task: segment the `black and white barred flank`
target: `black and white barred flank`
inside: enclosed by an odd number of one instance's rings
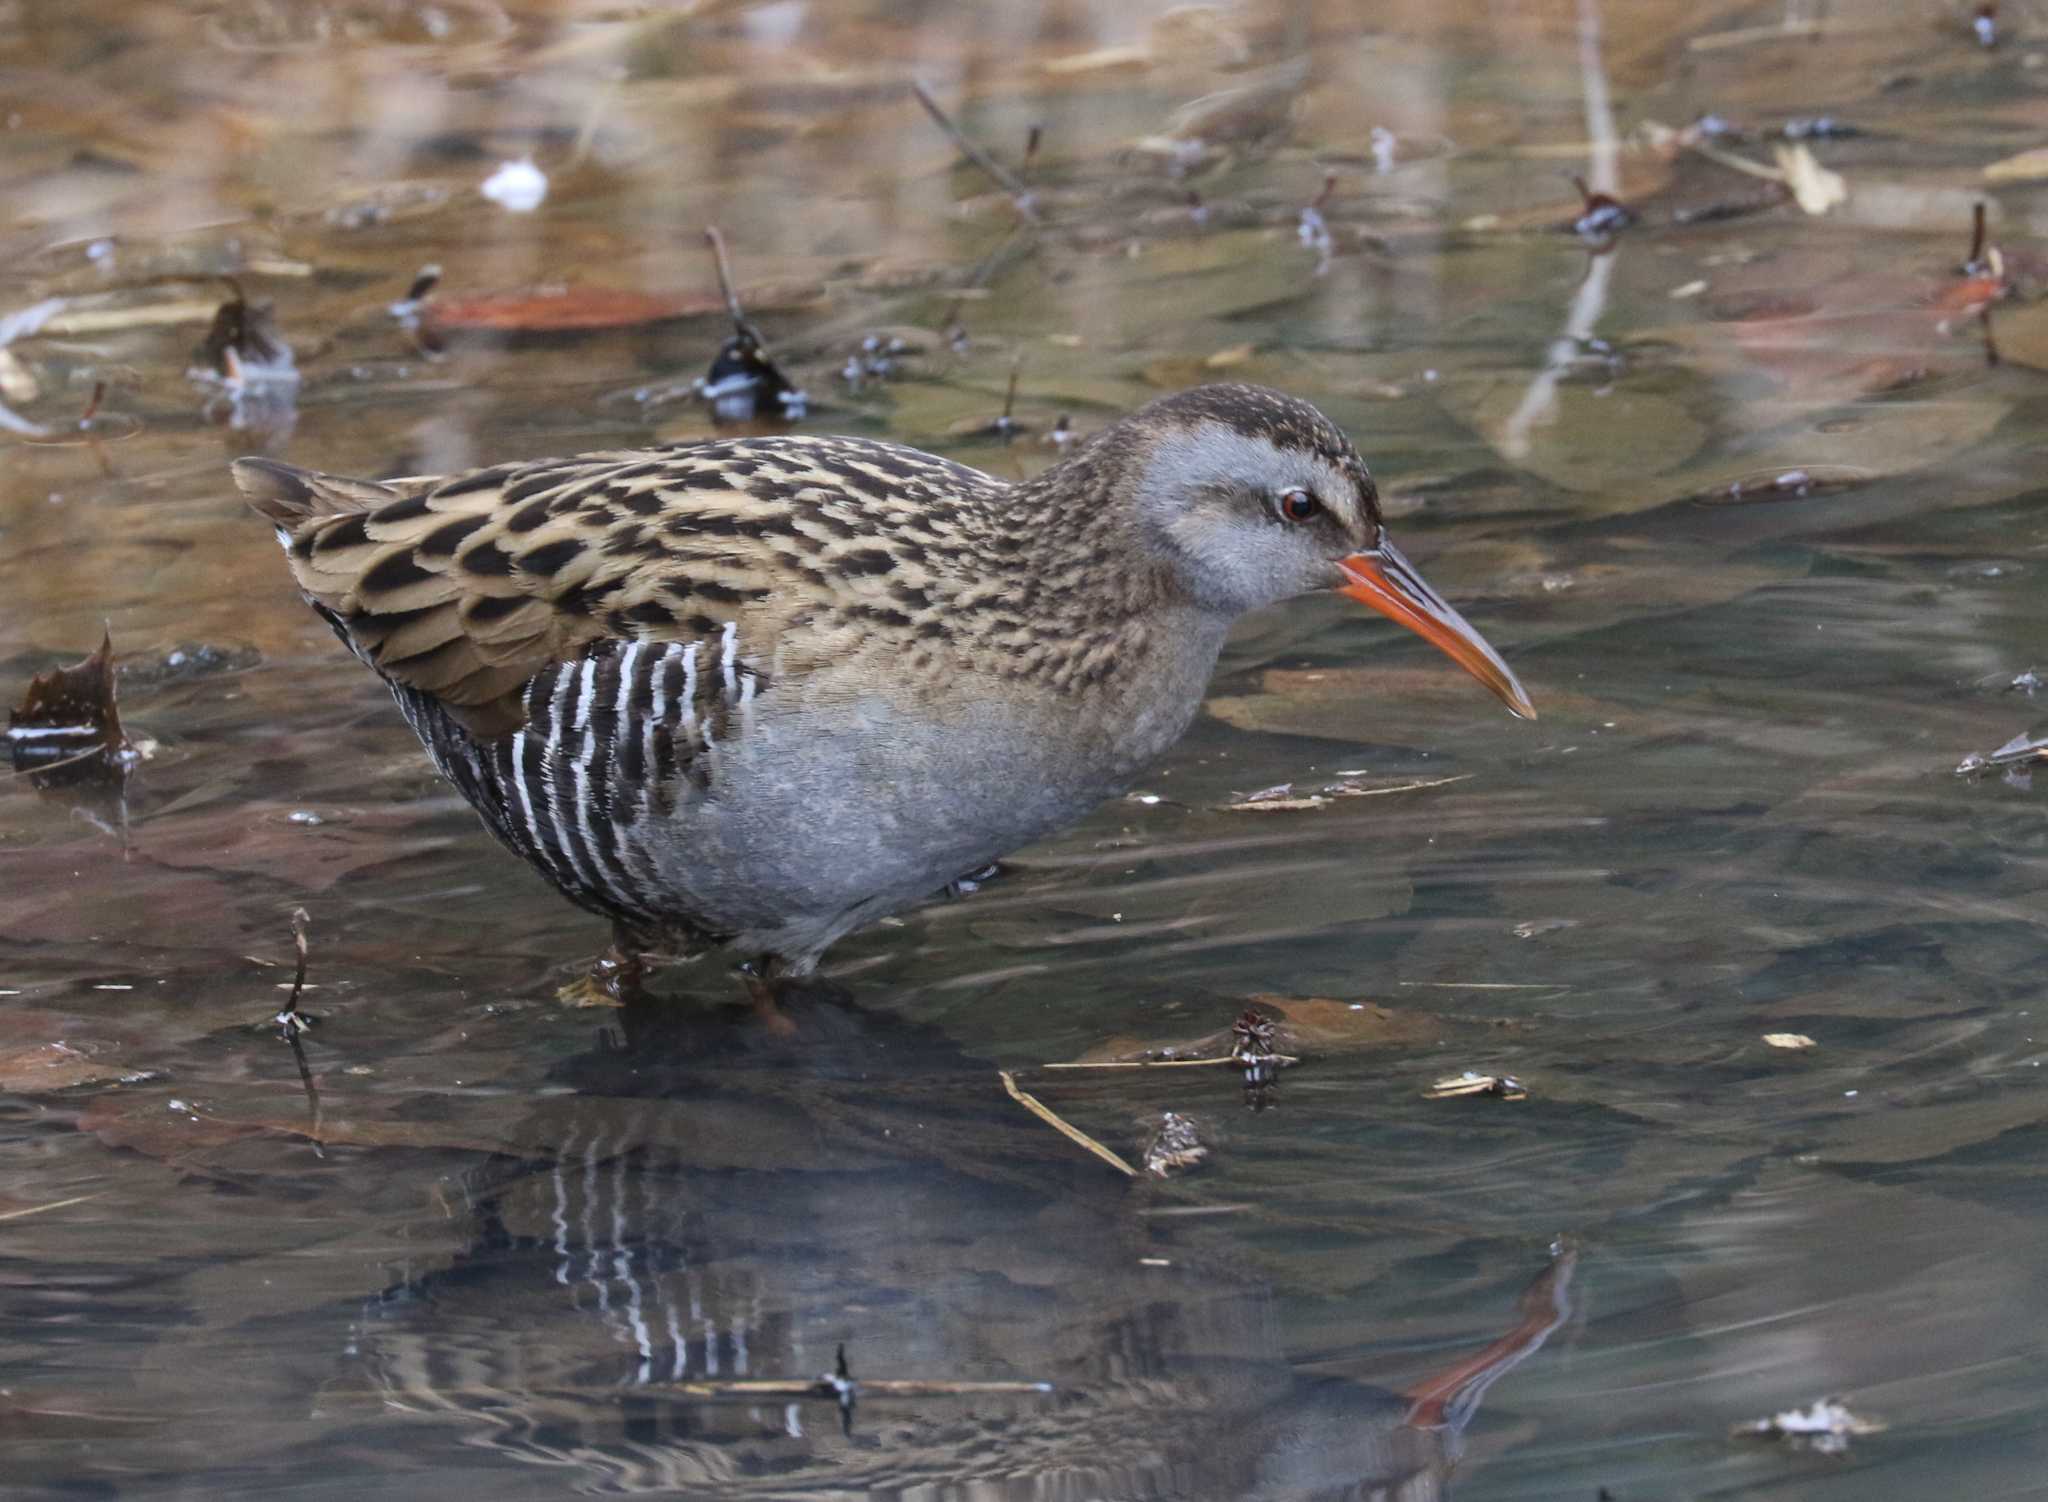
[[[716,643],[602,640],[574,660],[545,667],[522,690],[527,723],[513,733],[486,739],[471,733],[433,696],[386,678],[397,705],[440,771],[478,812],[487,828],[577,904],[641,932],[673,931],[675,918],[660,905],[662,885],[651,850],[673,820],[678,803],[710,793],[720,740],[741,730],[767,680],[741,660],[735,625],[727,623]],[[330,615],[330,625],[355,650],[344,623]],[[721,935],[691,933],[692,944],[715,942]]]

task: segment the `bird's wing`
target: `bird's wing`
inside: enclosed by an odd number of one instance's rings
[[[937,612],[933,582],[957,550],[961,507],[997,483],[976,471],[899,446],[861,440],[789,437],[734,440],[498,466],[453,476],[376,483],[326,475],[255,457],[235,462],[234,478],[255,509],[275,524],[300,587],[385,677],[437,699],[474,732],[488,736],[515,729],[528,718],[522,690],[542,669],[578,660],[597,642],[704,643],[707,652],[731,653],[736,638],[746,659],[785,675],[849,652],[879,624],[913,632]]]

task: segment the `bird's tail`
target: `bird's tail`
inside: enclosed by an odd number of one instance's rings
[[[244,457],[233,462],[231,470],[237,486],[255,510],[283,530],[290,532],[311,518],[366,512],[401,498],[402,492],[378,483],[320,473],[263,457]]]

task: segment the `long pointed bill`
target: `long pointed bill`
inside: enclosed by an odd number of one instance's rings
[[[1432,643],[1492,691],[1518,718],[1535,719],[1537,712],[1512,671],[1482,636],[1433,590],[1397,548],[1383,539],[1378,548],[1344,558],[1338,563],[1348,582],[1339,591],[1369,606],[1405,626]]]

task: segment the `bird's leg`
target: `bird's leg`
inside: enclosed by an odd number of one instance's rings
[[[558,989],[557,1000],[572,1007],[620,1007],[639,994],[647,969],[641,936],[615,922],[612,945],[593,964],[587,975]]]
[[[757,960],[743,963],[740,967],[753,1007],[756,1021],[771,1033],[783,1037],[793,1036],[797,1030],[796,1022],[778,1005],[778,995],[787,987],[787,982],[780,974],[782,963],[775,955],[764,955]]]

